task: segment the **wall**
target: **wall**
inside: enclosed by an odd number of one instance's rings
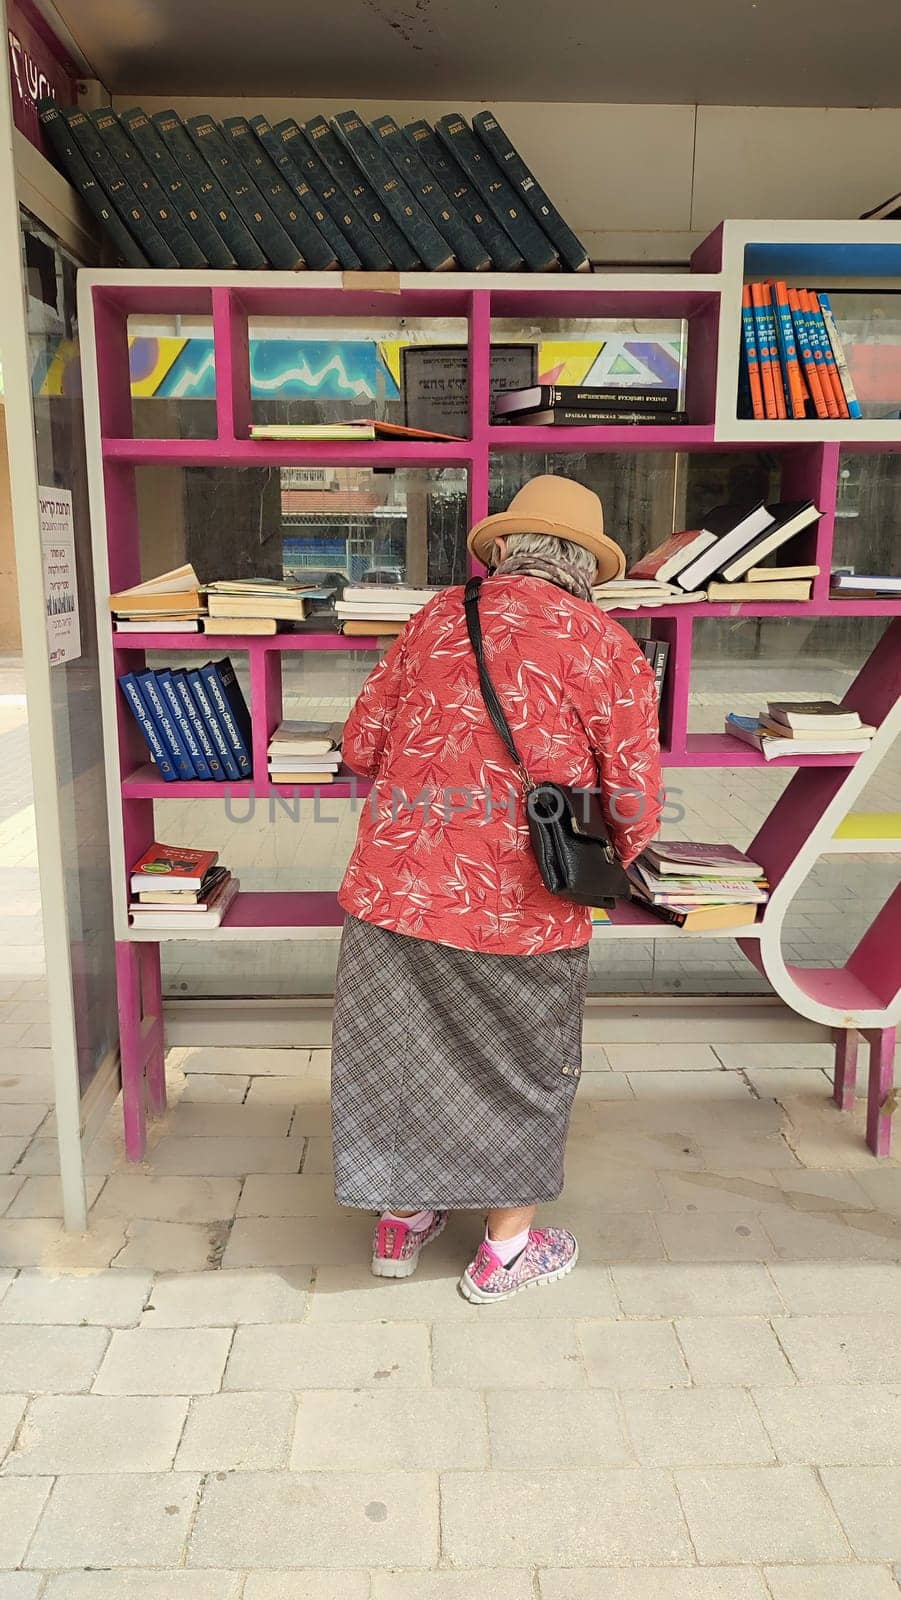
[[[900,188],[901,109],[896,110],[495,102],[492,109],[595,258],[608,262],[685,261],[692,247],[725,217],[854,218]],[[205,111],[218,117],[260,111],[275,120],[292,114],[301,121],[318,111],[333,116],[347,101],[189,98],[166,101],[145,97],[142,103],[148,112],[172,105],[184,116]],[[454,108],[469,116],[483,108],[479,103],[355,101],[367,121],[389,108],[401,123],[423,116],[431,120]]]
[[[7,447],[5,407],[0,403],[0,654],[18,654],[21,649],[21,634],[10,491],[9,466]]]

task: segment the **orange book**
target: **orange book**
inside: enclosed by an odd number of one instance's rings
[[[806,404],[807,388],[798,359],[796,342],[786,283],[781,280],[770,284],[771,296],[781,362],[787,383],[793,419],[803,419],[806,414]]]
[[[815,361],[809,334],[806,315],[801,304],[798,288],[791,287],[786,290],[796,337],[798,355],[806,380],[817,418],[825,420],[831,415],[824,394],[817,365]],[[835,405],[830,388],[830,398]]]
[[[760,370],[760,364],[750,284],[744,284],[742,295],[742,333],[753,416],[754,420],[762,420],[765,416]]]
[[[816,336],[822,357],[821,380],[828,405],[827,384],[831,390],[837,410],[837,416],[842,418],[850,416],[849,409],[827,330],[818,298],[811,290],[800,291],[803,308],[812,320],[812,329]]]
[[[769,304],[768,294],[763,284],[755,283],[750,286],[758,348],[761,380],[765,412],[768,419],[777,419],[780,414],[778,400],[782,399],[782,416],[786,414],[782,393],[781,377],[774,364],[775,349],[770,340],[770,331],[767,315]]]

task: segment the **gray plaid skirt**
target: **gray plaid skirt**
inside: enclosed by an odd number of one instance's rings
[[[564,1151],[573,1099],[581,1070],[581,1035],[588,962],[588,946],[520,957],[472,952],[402,935],[348,916],[344,927],[337,973],[332,1050],[332,1112],[336,1196],[340,1204],[366,1209],[476,1209],[524,1206],[557,1198],[563,1186]]]

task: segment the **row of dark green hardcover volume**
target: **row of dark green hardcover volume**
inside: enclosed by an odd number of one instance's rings
[[[139,106],[118,114],[109,107],[87,112],[43,100],[38,104],[44,131],[60,165],[128,265],[301,269],[518,271],[589,270],[588,254],[541,188],[491,113],[478,113],[471,126],[458,114],[445,115],[434,127],[419,120],[402,129],[390,115],[367,124],[351,109],[332,120],[317,115],[300,125],[291,117],[273,125],[263,116],[226,118],[221,125],[205,114],[182,119],[172,110],[146,115]]]

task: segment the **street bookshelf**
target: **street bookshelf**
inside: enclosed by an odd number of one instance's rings
[[[836,1099],[844,1106],[853,1100],[853,1062],[859,1033],[871,1042],[868,1140],[875,1153],[887,1153],[894,1026],[901,1012],[901,889],[896,889],[842,968],[796,968],[782,954],[782,927],[794,897],[901,730],[901,600],[897,597],[832,599],[829,591],[840,451],[901,451],[901,419],[749,420],[736,415],[743,283],[757,275],[824,288],[870,280],[886,293],[901,291],[901,223],[729,222],[698,247],[688,273],[553,274],[443,274],[355,275],[341,288],[329,273],[90,270],[79,274],[79,301],[101,667],[127,1146],[135,1159],[143,1154],[146,1116],[165,1104],[160,942],[178,933],[130,926],[127,908],[128,870],[154,840],[154,806],[173,792],[150,764],[116,678],[145,670],[147,652],[171,652],[196,662],[212,643],[201,634],[113,632],[106,599],[142,579],[136,482],[143,467],[465,467],[471,519],[489,511],[489,460],[494,453],[770,450],[780,461],[783,498],[813,501],[823,515],[802,536],[797,558],[818,568],[809,601],[664,605],[646,612],[652,637],[670,647],[661,711],[663,760],[668,767],[764,767],[761,751],[723,734],[688,731],[689,688],[696,617],[886,618],[888,627],[844,699],[877,732],[862,755],[805,755],[802,748],[772,765],[792,768],[792,778],[747,849],[765,868],[771,895],[756,924],[741,931],[737,943],[789,1008],[837,1031]],[[284,319],[287,338],[310,317],[353,324],[375,318],[466,319],[469,368],[469,427],[461,439],[251,439],[248,319]],[[609,317],[686,319],[689,327],[684,424],[555,427],[494,422],[488,401],[493,323]],[[197,440],[134,437],[129,370],[128,317],[210,319],[215,350],[216,436]],[[236,795],[296,794],[313,800],[313,789],[270,785],[267,751],[282,716],[282,664],[287,653],[383,649],[375,637],[345,635],[324,630],[215,638],[215,651],[246,662],[250,688],[251,772],[229,788]],[[239,892],[219,927],[192,936],[212,940],[316,939],[335,934],[343,918],[334,893]],[[688,938],[693,936],[625,903],[593,931],[598,939]],[[328,799],[363,799],[368,784],[339,768]],[[185,781],[177,791],[191,800],[222,798],[224,785]]]

